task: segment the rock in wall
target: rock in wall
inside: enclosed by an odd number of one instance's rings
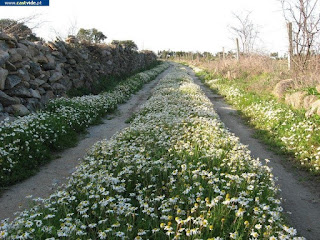
[[[33,42],[23,39],[19,39],[0,32],[0,118],[12,114],[25,115],[41,107],[50,99],[65,95],[69,89],[83,87],[90,89],[95,81],[102,76],[120,76],[124,74],[129,74],[140,69],[147,67],[156,61],[156,55],[150,51],[145,51],[139,52],[119,46],[103,44],[95,45],[91,45],[78,43],[75,39],[70,38],[65,41],[45,42]]]

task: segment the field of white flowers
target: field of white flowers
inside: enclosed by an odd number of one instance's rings
[[[216,89],[221,94],[225,96],[227,100],[245,115],[256,128],[265,132],[270,142],[278,144],[284,152],[292,153],[302,166],[312,172],[319,174],[320,172],[320,120],[317,116],[306,118],[304,114],[293,110],[289,107],[273,99],[264,98],[257,95],[238,88],[226,80],[220,79],[212,80],[209,73],[200,69],[197,69],[198,74],[211,89]]]
[[[248,150],[236,137],[226,130],[213,109],[212,104],[184,69],[177,66],[160,81],[152,96],[143,106],[128,128],[114,136],[112,140],[99,142],[95,145],[66,185],[47,199],[37,199],[38,205],[24,212],[12,222],[3,221],[0,227],[0,238],[13,239],[173,239],[304,239],[295,236],[296,230],[285,225],[282,218],[280,200],[276,197],[277,191],[270,169],[251,157]]]
[[[60,149],[67,146],[72,142],[76,142],[77,134],[85,129],[90,125],[97,123],[107,112],[116,108],[117,104],[124,102],[135,92],[139,89],[146,83],[154,79],[160,73],[168,67],[167,62],[149,70],[135,75],[120,83],[113,91],[95,95],[70,98],[60,98],[53,101],[48,104],[45,110],[22,117],[12,122],[6,121],[0,125],[0,188],[21,180],[29,176],[42,164],[50,160],[50,154],[51,150]]]

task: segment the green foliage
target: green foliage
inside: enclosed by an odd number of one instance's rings
[[[110,43],[113,45],[119,46],[125,49],[126,50],[133,51],[137,51],[138,49],[138,48],[135,42],[131,40],[114,40]]]
[[[306,90],[308,94],[309,95],[313,95],[320,96],[320,94],[315,87],[310,87],[304,90]]]
[[[221,94],[225,96],[229,103],[236,107],[248,120],[250,124],[258,130],[256,135],[275,150],[278,152],[285,153],[295,157],[297,163],[302,167],[317,174],[320,174],[320,143],[320,120],[319,116],[312,116],[306,119],[304,111],[294,110],[287,105],[279,102],[269,95],[258,94],[257,92],[248,91],[245,84],[223,79],[213,82],[208,71],[203,71],[198,74],[210,88],[216,90]],[[315,94],[316,90],[310,87],[309,92]]]
[[[10,185],[31,175],[42,165],[50,160],[50,152],[60,150],[73,145],[77,142],[78,133],[84,132],[88,126],[98,123],[106,113],[115,109],[117,104],[125,102],[131,95],[143,86],[143,84],[153,79],[161,72],[168,67],[165,63],[154,69],[137,74],[120,82],[108,93],[103,93],[93,96],[93,95],[71,98],[60,98],[50,102],[43,111],[19,118],[12,122],[4,122],[0,127],[0,188]]]
[[[96,28],[88,29],[80,28],[78,32],[76,37],[82,42],[93,43],[100,43],[104,41],[107,37],[100,31],[99,32]]]
[[[36,207],[25,211],[11,222],[5,222],[0,229],[5,237],[15,239],[25,235],[32,239],[55,239],[62,236],[66,239],[151,239],[155,240],[176,239],[204,239],[208,240],[229,239],[245,240],[250,239],[295,239],[296,230],[284,225],[281,203],[277,195],[278,191],[270,169],[266,166],[262,166],[260,161],[251,157],[247,147],[243,145],[228,131],[224,128],[210,101],[193,81],[186,71],[177,66],[160,80],[151,97],[143,106],[133,120],[131,126],[114,135],[111,141],[102,141],[95,144],[73,174],[69,182],[45,200],[38,200]]]

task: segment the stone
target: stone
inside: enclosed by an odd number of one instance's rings
[[[50,86],[48,83],[46,83],[42,85],[42,88],[46,90],[46,91],[51,90],[52,90],[51,84]]]
[[[66,55],[67,53],[68,55],[68,52],[66,48],[65,47],[64,43],[60,41],[56,41],[55,43],[56,45],[62,53]]]
[[[4,40],[0,40],[0,50],[7,51],[9,50],[9,46],[8,45]]]
[[[303,107],[304,99],[307,94],[307,92],[302,91],[298,91],[291,94],[289,93],[285,95],[285,101],[287,104],[292,106],[293,108],[298,109]]]
[[[30,83],[25,81],[23,81],[18,85],[16,86],[21,86],[26,88],[30,88]]]
[[[291,79],[285,79],[287,80],[282,80],[276,84],[276,85],[272,93],[274,93],[272,94],[278,98],[283,98],[286,91],[289,89],[294,87],[294,81]]]
[[[38,56],[34,58],[33,57],[33,61],[39,63],[40,64],[44,64],[48,63],[48,60],[44,55],[40,55]]]
[[[47,54],[45,55],[47,59],[49,64],[54,64],[55,65],[56,64],[55,59],[51,54]]]
[[[30,89],[29,90],[30,92],[32,97],[34,98],[41,99],[41,96],[38,90]]]
[[[23,98],[16,97],[14,96],[13,98],[16,102],[16,104],[21,104],[23,99]]]
[[[6,79],[5,88],[6,89],[11,89],[21,82],[22,80],[19,76],[15,75],[11,75],[9,74]]]
[[[41,95],[43,95],[47,92],[44,90],[44,88],[41,87],[37,89]]]
[[[36,77],[39,77],[41,74],[41,68],[39,64],[35,62],[32,61],[29,63],[30,67],[29,72]]]
[[[8,44],[9,48],[16,48],[17,46],[15,41],[7,41],[6,43]]]
[[[67,88],[63,85],[59,83],[54,83],[52,86],[53,89],[60,92],[61,91],[65,91],[66,89]]]
[[[79,88],[83,86],[84,86],[84,81],[77,78],[72,80],[73,85],[75,88]]]
[[[303,108],[307,110],[311,108],[312,104],[319,99],[317,96],[313,95],[310,95],[306,96],[303,100]]]
[[[52,92],[54,91],[47,91],[46,94],[41,97],[41,101],[40,101],[43,105],[47,103],[50,99],[54,99],[55,97],[54,93]]]
[[[48,63],[43,65],[42,64],[42,68],[46,71],[51,70],[55,70],[56,68],[56,64],[52,63]]]
[[[28,71],[25,69],[19,69],[18,72],[19,78],[20,76],[22,80],[25,81],[29,82],[30,81],[30,77]]]
[[[4,110],[4,108],[2,104],[0,102],[0,112],[3,112]]]
[[[63,77],[62,73],[60,72],[54,72],[49,79],[50,82],[52,83],[57,81]]]
[[[5,106],[9,106],[17,103],[17,101],[13,98],[7,95],[7,94],[0,90],[0,102],[3,106],[7,107]]]
[[[14,114],[18,115],[19,116],[24,116],[29,114],[30,112],[24,105],[20,104],[16,104],[11,106],[13,108]]]
[[[40,79],[36,78],[36,79],[30,81],[30,86],[34,89],[36,89],[40,86],[46,83],[46,82]]]
[[[59,57],[63,57],[63,54],[61,52],[57,51],[53,51],[51,54],[54,56]]]
[[[6,107],[5,106],[4,111],[10,114],[14,114],[13,108],[10,106]]]
[[[84,60],[88,60],[89,58],[89,57],[88,53],[79,53],[79,56]]]
[[[15,40],[10,36],[8,35],[3,32],[0,32],[0,40],[8,41]]]
[[[32,97],[31,93],[30,93],[29,89],[26,89],[28,88],[21,86],[17,86],[19,87],[16,87],[7,91],[8,94],[12,96],[22,97],[23,98],[28,97]]]
[[[65,66],[65,64],[63,63],[58,63],[56,66],[55,70],[59,72],[60,72],[64,71],[62,70]]]
[[[27,101],[27,107],[30,111],[34,112],[35,111],[41,107],[40,104],[40,103],[39,99],[35,98],[28,98]]]
[[[108,60],[107,63],[108,65],[112,65],[114,63],[110,60]]]
[[[66,77],[63,77],[60,81],[61,84],[65,86],[67,90],[71,89],[72,87],[72,82],[69,77],[65,76]]]
[[[9,52],[10,56],[9,60],[12,64],[13,63],[17,62],[22,61],[22,56],[18,53],[16,49],[10,49]]]
[[[32,57],[35,57],[39,55],[40,53],[40,52],[36,47],[32,45],[28,45],[28,49]]]
[[[75,65],[77,63],[75,59],[72,58],[71,60],[70,58],[68,62],[72,65]]]
[[[308,117],[318,112],[318,110],[320,107],[320,99],[312,103],[311,107],[309,109],[305,114],[306,117]]]
[[[7,59],[8,61],[10,57],[9,53],[4,51],[0,49],[0,66],[1,66],[7,62]]]
[[[16,52],[21,56],[23,57],[21,58],[27,57],[27,53],[25,49],[21,48],[16,48]]]
[[[5,82],[8,74],[8,70],[4,69],[0,67],[0,90],[4,90],[5,88]]]
[[[26,51],[28,51],[29,50],[26,44],[23,44],[21,40],[17,45],[19,49],[20,48],[21,48],[25,50]]]
[[[111,52],[107,50],[103,50],[101,53],[103,57],[108,56],[112,55],[111,54]]]
[[[5,65],[5,68],[9,70],[10,71],[16,71],[17,69],[15,65],[8,61],[7,61]]]

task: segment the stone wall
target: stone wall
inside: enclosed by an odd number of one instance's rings
[[[276,85],[273,91],[273,95],[279,99],[284,101],[287,105],[289,105],[295,109],[302,109],[306,110],[306,114],[305,112],[306,117],[308,117],[314,114],[316,114],[320,116],[320,101],[319,96],[307,94],[309,93],[305,91],[297,91],[289,92],[289,90],[294,90],[294,81],[291,79],[285,79],[287,80],[282,80],[276,84]],[[317,87],[317,91],[320,92],[320,85],[318,86]]]
[[[156,61],[156,55],[149,51],[139,52],[128,49],[121,46],[108,45],[104,44],[98,45],[78,44],[76,40],[72,38],[65,41],[45,42],[32,42],[22,39],[18,39],[0,32],[0,118],[6,117],[10,114],[25,115],[40,108],[50,99],[60,96],[64,96],[69,89],[83,87],[90,89],[95,81],[102,76],[119,76],[125,74],[129,74],[133,72],[146,67]]]

